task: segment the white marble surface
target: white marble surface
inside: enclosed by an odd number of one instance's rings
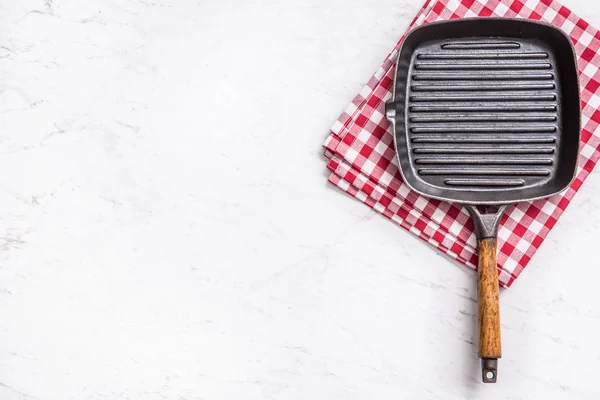
[[[600,172],[594,172],[520,279],[501,295],[504,351],[497,385],[481,385],[475,347],[475,276],[361,204],[327,185],[320,146],[332,121],[375,70],[422,3],[405,0],[307,0],[303,2],[174,0],[0,0],[0,400],[132,399],[539,399],[600,399],[600,312],[598,243],[600,232]],[[567,5],[600,27],[600,2],[565,0]]]

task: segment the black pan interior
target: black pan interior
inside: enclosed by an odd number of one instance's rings
[[[418,28],[407,35],[400,49],[395,80],[393,121],[397,155],[404,180],[414,190],[426,196],[469,204],[500,204],[546,197],[562,191],[572,180],[576,170],[580,136],[580,105],[578,79],[574,50],[569,38],[561,31],[551,25],[520,19],[473,18],[431,23]]]

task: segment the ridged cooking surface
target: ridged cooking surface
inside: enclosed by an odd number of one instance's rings
[[[558,130],[561,125],[559,104],[556,99],[559,90],[553,55],[542,44],[526,40],[497,40],[473,39],[469,40],[429,42],[415,51],[409,68],[406,124],[412,165],[421,179],[434,186],[467,190],[493,189],[497,190],[531,186],[550,179],[557,161]]]

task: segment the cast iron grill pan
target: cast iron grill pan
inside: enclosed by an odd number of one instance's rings
[[[431,23],[417,28],[406,36],[399,51],[392,99],[386,106],[387,117],[393,123],[395,144],[400,171],[407,185],[422,195],[465,205],[473,218],[479,242],[479,354],[483,362],[483,382],[496,382],[497,359],[501,357],[497,270],[495,259],[497,227],[503,212],[509,204],[547,197],[564,190],[575,175],[579,144],[580,118],[579,90],[575,54],[571,42],[563,32],[548,24],[519,19],[473,18]]]

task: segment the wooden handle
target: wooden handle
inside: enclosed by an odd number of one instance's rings
[[[499,310],[499,289],[496,259],[496,238],[487,238],[479,241],[478,293],[479,301],[479,358],[501,358],[501,353],[500,319]]]
[[[497,359],[501,357],[501,335],[499,305],[499,289],[496,259],[496,248],[497,242],[496,238],[479,239],[478,291],[479,317],[479,356],[482,360],[483,370],[483,378],[484,382],[496,382],[496,377]]]
[[[498,228],[502,217],[508,205],[492,206],[487,206],[481,209],[473,205],[465,205],[467,210],[473,219],[475,232],[478,239],[479,254],[478,277],[479,333],[479,357],[481,358],[483,383],[496,383],[497,376],[498,360],[501,356],[501,333],[499,306],[499,289],[496,257]]]

